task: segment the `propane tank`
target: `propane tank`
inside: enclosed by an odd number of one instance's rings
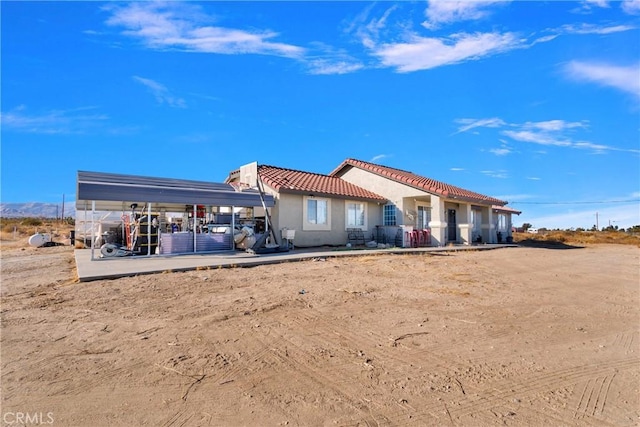
[[[31,246],[35,247],[39,247],[43,246],[47,243],[51,242],[51,238],[50,234],[36,233],[29,238],[28,243]]]

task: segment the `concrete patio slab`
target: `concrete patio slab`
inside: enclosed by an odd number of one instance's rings
[[[365,249],[327,249],[323,248],[305,249],[297,249],[292,251],[268,254],[251,254],[240,251],[186,255],[160,256],[143,257],[139,256],[116,257],[91,259],[91,249],[78,249],[74,252],[78,275],[78,279],[82,282],[156,273],[186,271],[207,268],[219,268],[250,267],[269,264],[301,261],[309,259],[384,254],[419,254],[477,250],[486,250],[519,247],[513,244],[487,244],[485,245],[457,246],[413,248]],[[96,251],[97,257],[100,251]]]

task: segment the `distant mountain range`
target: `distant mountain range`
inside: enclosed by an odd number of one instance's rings
[[[64,210],[64,215],[62,211],[62,204],[48,203],[40,203],[36,202],[28,203],[0,203],[0,217],[6,218],[27,217],[50,218],[57,218],[62,216],[75,218],[76,214],[75,205],[73,201],[69,203],[65,203]]]

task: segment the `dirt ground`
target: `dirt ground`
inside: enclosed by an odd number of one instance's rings
[[[596,245],[583,248],[518,248],[423,255],[365,255],[353,258],[328,258],[259,267],[168,273],[77,284],[71,247],[2,249],[1,255],[1,426],[16,426],[19,414],[38,418],[40,425],[81,426],[325,426],[435,425],[440,426],[635,426],[640,424],[640,247],[619,245]]]

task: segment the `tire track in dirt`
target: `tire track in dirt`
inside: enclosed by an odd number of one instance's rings
[[[46,388],[55,390],[47,393],[51,396],[70,394],[79,394],[86,389],[92,388],[91,386],[101,382],[101,378],[109,379],[117,375],[127,368],[135,369],[143,363],[139,362],[131,365],[113,370],[105,369],[106,373],[90,380],[86,384],[82,382],[89,377],[76,378],[75,381],[81,383],[73,385],[74,379],[76,374],[72,372],[67,372],[54,380],[47,383]],[[104,353],[88,353],[84,354],[62,354],[47,358],[37,360],[30,364],[27,371],[33,373],[49,374],[53,370],[57,371],[61,368],[52,365],[59,364],[66,364],[64,358],[80,357],[103,356]],[[16,383],[14,387],[8,386],[4,392],[4,398],[11,399],[15,395],[22,395],[26,396],[29,394],[23,392],[26,383],[22,381]],[[109,363],[99,364],[99,368],[108,367]],[[53,386],[60,385],[60,383],[64,383],[56,391]],[[29,402],[36,402],[35,398],[31,395]],[[3,378],[3,383],[7,385],[8,381]],[[73,390],[80,389],[76,391]]]
[[[617,317],[626,317],[633,316],[637,308],[632,306],[627,305],[609,301],[605,301],[605,304],[610,308],[607,312],[607,314],[612,314]]]
[[[184,408],[172,414],[166,421],[161,424],[162,427],[183,427],[190,424],[186,424],[193,418],[194,414],[193,412],[188,412],[188,408]]]
[[[613,347],[617,347],[622,349],[628,352],[632,352],[638,349],[634,347],[634,343],[637,342],[637,338],[640,334],[640,332],[636,330],[629,330],[627,331],[621,332],[615,335],[615,337],[610,345]]]
[[[307,350],[283,333],[277,331],[275,327],[271,327],[262,337],[252,336],[251,339],[261,343],[261,349],[251,357],[236,365],[233,370],[215,380],[220,384],[234,382],[237,387],[244,388],[255,383],[255,375],[261,370],[254,367],[262,362],[264,366],[268,368],[272,362],[284,367],[288,371],[295,371],[305,378],[321,387],[331,391],[364,417],[365,422],[377,425],[384,421],[384,417],[380,414],[371,413],[370,407],[371,403],[345,392],[344,384],[358,384],[361,380],[360,374],[350,369],[342,369],[354,365],[354,360],[346,360],[331,365],[332,371],[332,377],[341,379],[338,383],[322,372],[327,367],[313,362],[317,359],[317,355]],[[338,334],[333,328],[328,328],[320,333],[304,334],[293,332],[292,336],[296,337],[303,336],[305,343],[313,342],[324,348],[330,347],[339,348],[343,346],[339,343],[324,337],[332,337]],[[305,330],[305,322],[301,318],[314,321],[314,332],[317,325],[324,322],[312,317],[307,317],[299,312],[292,314],[289,310],[287,318],[282,320],[289,320],[289,324],[279,322],[278,329],[282,328],[286,331],[290,330],[292,324],[298,325],[297,330]],[[276,337],[273,341],[267,342],[263,341],[265,336]]]
[[[63,395],[78,395],[99,387],[107,385],[112,386],[108,381],[116,377],[125,375],[136,371],[137,369],[145,364],[143,361],[137,362],[123,366],[114,368],[112,366],[113,359],[99,364],[97,367],[91,369],[99,369],[100,375],[94,375],[90,377],[84,376],[78,379],[72,372],[72,376],[66,380],[71,381],[58,390],[51,393],[52,396]],[[56,382],[64,381],[66,379],[58,379]]]
[[[479,389],[472,398],[468,392],[465,399],[461,399],[458,406],[449,406],[446,412],[452,424],[462,423],[461,418],[473,415],[475,417],[486,415],[493,409],[501,405],[508,407],[513,407],[513,398],[519,398],[587,380],[591,387],[584,391],[578,407],[572,414],[557,414],[563,417],[559,419],[547,412],[525,408],[527,412],[534,412],[550,422],[574,424],[576,419],[594,426],[616,426],[602,418],[591,419],[595,416],[603,413],[612,379],[619,370],[638,368],[640,358],[631,358],[608,363],[603,365],[599,364],[581,366],[563,369],[525,380],[520,384],[505,384],[506,389]],[[421,415],[435,416],[443,406],[442,402],[432,402],[420,407],[420,411],[415,414],[415,419],[419,421]],[[406,413],[389,413],[388,418],[393,422],[401,423],[406,417]],[[594,387],[596,378],[602,378],[597,384],[598,390],[594,397]],[[490,424],[495,422],[495,418],[489,418]],[[591,418],[584,418],[587,414]]]
[[[341,348],[343,344],[327,337],[338,337],[343,341],[348,342],[353,349],[366,349],[366,355],[375,362],[384,363],[384,370],[397,370],[414,365],[428,365],[430,373],[437,372],[445,376],[449,371],[446,364],[451,362],[447,361],[430,351],[421,351],[417,354],[423,355],[427,354],[438,361],[434,363],[421,357],[417,359],[410,357],[414,352],[400,354],[395,351],[390,338],[381,336],[370,332],[369,335],[375,338],[371,340],[363,339],[361,335],[351,332],[347,329],[336,330],[335,325],[324,320],[323,316],[304,312],[296,314],[291,320],[299,326],[304,326],[302,323],[313,324],[314,335],[305,335],[305,342],[312,340],[322,347],[331,346]],[[440,419],[443,415],[438,415],[439,408],[427,411],[417,411],[411,406],[399,406],[403,409],[397,415],[398,421],[406,422],[410,414],[412,422],[423,421],[428,424],[433,423],[433,419]],[[347,383],[351,384],[359,382],[361,378],[348,374],[352,371],[342,371],[334,375],[345,379]],[[389,402],[378,402],[372,401],[364,405],[376,404],[381,405]],[[393,419],[384,416],[385,422],[393,424]],[[380,347],[379,343],[389,342],[388,346]],[[354,362],[349,361],[341,365],[350,365]],[[366,419],[359,420],[369,425]],[[397,414],[393,410],[391,414]],[[301,351],[305,351],[298,347]]]
[[[232,370],[216,378],[213,383],[224,384],[233,382],[235,387],[241,390],[253,388],[255,384],[260,382],[259,374],[266,369],[270,369],[269,376],[273,375],[280,366],[288,372],[293,372],[297,373],[296,377],[305,378],[321,390],[329,390],[334,396],[339,396],[342,402],[346,404],[362,417],[368,425],[378,425],[384,417],[380,414],[373,414],[365,401],[345,392],[343,385],[336,382],[321,372],[321,366],[313,366],[314,355],[303,348],[273,328],[264,328],[267,332],[259,336],[255,333],[250,339],[261,344],[259,350],[239,363],[237,362]],[[344,378],[344,375],[332,374],[338,378]],[[360,379],[352,377],[350,381],[357,381]],[[266,342],[266,336],[272,339]],[[350,364],[353,362],[345,362],[344,365]],[[340,374],[347,374],[344,370]]]
[[[284,353],[282,349],[274,348],[274,353],[278,358],[282,364],[302,375],[311,381],[317,384],[324,389],[330,390],[333,394],[341,397],[351,407],[362,416],[361,420],[367,425],[381,425],[381,423],[388,424],[389,420],[382,414],[371,410],[370,403],[365,400],[345,391],[345,387],[321,372],[321,368],[310,363],[302,361],[301,355],[307,356],[303,359],[307,359],[312,355],[293,342],[283,337],[284,341],[292,346],[293,351],[289,350],[288,346]],[[343,383],[345,377],[339,376]],[[336,374],[331,376],[339,377]]]
[[[271,354],[272,349],[283,341],[283,337],[273,334],[274,341],[268,342],[259,339],[260,345],[260,349],[247,357],[233,362],[233,366],[229,371],[224,373],[213,380],[218,384],[223,384],[232,382],[249,381],[249,375],[260,370],[255,367],[260,365],[258,362],[266,361]],[[266,335],[272,336],[269,329]],[[248,339],[256,339],[253,335]]]
[[[361,334],[356,334],[345,328],[337,330],[335,324],[324,320],[324,314],[316,310],[314,314],[306,313],[301,313],[292,320],[301,327],[301,318],[305,322],[313,325],[313,329],[322,333],[315,335],[322,337],[331,337],[336,336],[342,338],[342,340],[350,343],[351,347],[358,348],[367,348],[371,355],[381,360],[389,359],[404,364],[429,364],[429,368],[443,368],[451,366],[452,361],[437,354],[439,347],[436,347],[429,350],[423,350],[413,351],[403,354],[393,351],[394,339],[388,336],[383,336],[372,331],[366,332],[375,339],[363,339]],[[426,360],[422,357],[418,358],[406,358],[407,355],[412,356],[421,355],[426,355],[435,360]],[[331,340],[326,340],[326,342],[340,348],[341,344]]]
[[[515,398],[529,395],[539,392],[556,389],[601,376],[613,375],[616,370],[639,368],[640,358],[631,358],[600,364],[593,364],[567,368],[524,379],[522,383],[503,384],[506,390],[484,390],[485,395],[463,403],[460,407],[450,409],[451,414],[457,418],[488,409],[502,402]]]
[[[591,417],[602,414],[604,410],[611,385],[617,372],[615,372],[599,377],[591,378],[582,384],[582,391],[578,400],[574,413],[574,418],[578,419],[582,419],[586,416]]]

